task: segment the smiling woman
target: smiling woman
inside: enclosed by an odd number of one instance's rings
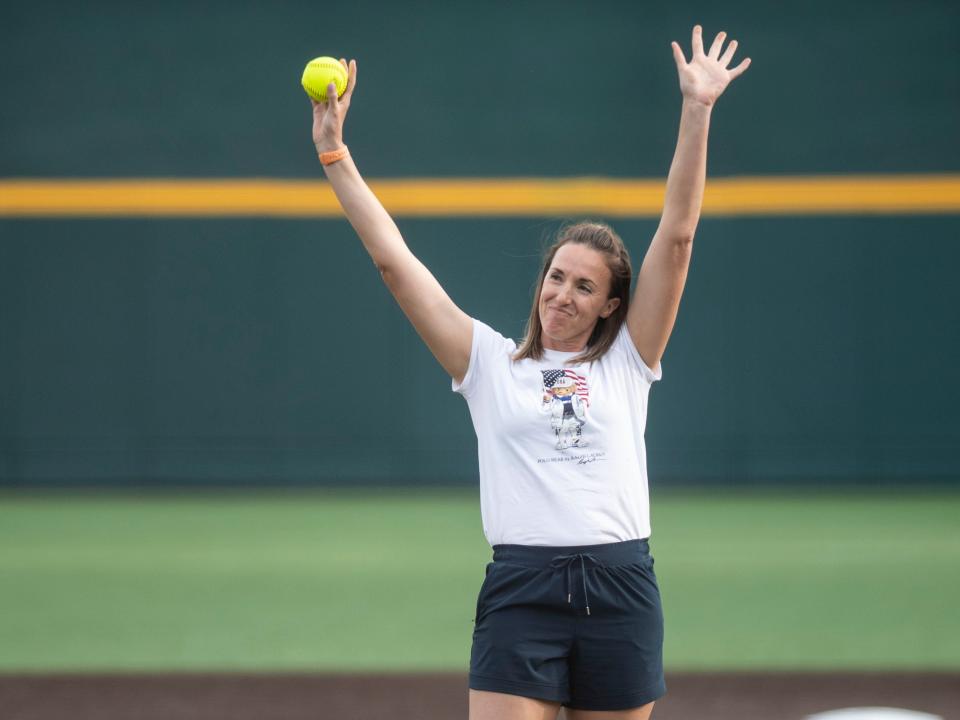
[[[482,526],[493,553],[477,602],[470,666],[470,720],[554,719],[563,705],[570,720],[590,720],[599,710],[607,720],[645,720],[666,690],[663,673],[663,618],[649,539],[651,533],[644,433],[650,387],[661,378],[660,361],[677,316],[703,200],[708,128],[713,106],[731,80],[747,69],[749,59],[728,70],[737,41],[723,49],[726,33],[718,34],[707,54],[698,25],[692,32],[692,57],[688,64],[677,42],[672,44],[683,100],[678,144],[667,181],[662,218],[639,273],[636,294],[630,300],[631,264],[623,242],[607,224],[586,222],[565,228],[544,260],[522,347],[461,310],[407,246],[393,220],[361,177],[343,140],[343,125],[357,81],[357,62],[341,60],[350,80],[341,98],[331,82],[325,102],[313,101],[313,142],[335,194],[395,299],[468,403],[478,441]]]
[[[599,359],[610,347],[626,316],[633,271],[628,253],[621,239],[607,224],[584,222],[562,229],[556,242],[546,253],[536,289],[524,339],[515,357],[516,361],[527,358],[540,360],[544,349],[575,351],[586,350],[577,357],[577,362],[588,362]]]

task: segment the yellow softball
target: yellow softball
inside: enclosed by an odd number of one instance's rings
[[[302,76],[302,85],[309,96],[316,101],[327,102],[327,87],[332,81],[335,85],[338,97],[342,96],[347,86],[348,76],[346,68],[335,58],[322,56],[308,62]]]

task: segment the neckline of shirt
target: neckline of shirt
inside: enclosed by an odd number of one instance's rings
[[[548,362],[554,362],[563,361],[565,362],[578,355],[583,351],[573,351],[569,352],[565,351],[561,351],[544,348],[543,353],[543,361]]]

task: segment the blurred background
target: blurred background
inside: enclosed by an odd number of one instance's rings
[[[357,58],[360,73],[344,136],[362,173],[370,179],[665,179],[676,141],[681,98],[669,42],[677,39],[689,57],[691,27],[701,22],[707,42],[725,29],[754,64],[721,98],[711,120],[709,178],[925,180],[948,183],[953,197],[932,211],[920,202],[900,209],[704,212],[679,317],[650,398],[647,444],[653,500],[653,541],[667,620],[668,669],[851,668],[960,669],[960,410],[956,359],[960,346],[960,142],[959,6],[951,1],[802,3],[446,2],[75,4],[41,0],[0,10],[0,458],[0,670],[183,669],[466,670],[475,597],[489,553],[480,530],[475,439],[465,405],[393,302],[345,218],[335,215],[113,212],[107,197],[94,212],[23,211],[12,199],[28,182],[120,181],[116,188],[162,178],[176,184],[205,179],[316,181],[318,199],[326,192],[310,138],[311,112],[299,79],[306,61],[321,54]],[[588,216],[610,221],[626,241],[638,268],[658,222],[657,213],[501,213],[496,202],[474,215],[399,213],[396,220],[409,244],[464,310],[510,336],[521,336],[542,249],[562,222]],[[64,185],[49,185],[51,206]]]

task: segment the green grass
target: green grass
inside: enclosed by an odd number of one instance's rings
[[[0,494],[0,671],[29,670],[466,670],[475,600],[489,551],[482,536],[476,492],[393,493],[373,491],[218,495],[150,498]],[[960,494],[891,495],[866,492],[859,494],[660,494],[654,497],[652,546],[666,614],[666,661],[669,669],[822,668],[852,669],[923,668],[960,669]]]

